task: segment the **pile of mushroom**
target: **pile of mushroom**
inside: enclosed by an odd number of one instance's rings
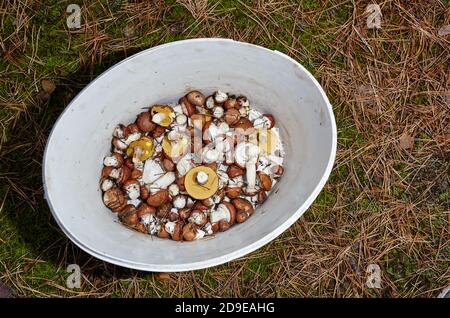
[[[173,105],[154,105],[138,115],[136,121],[126,126],[118,125],[113,132],[111,154],[104,158],[100,182],[104,205],[117,214],[123,224],[140,232],[178,241],[192,241],[227,230],[236,223],[244,223],[265,200],[284,171],[283,164],[284,150],[273,115],[263,114],[251,107],[246,97],[230,95],[219,90],[207,98],[200,91],[191,91]]]

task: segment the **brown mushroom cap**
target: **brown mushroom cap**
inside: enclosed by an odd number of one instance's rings
[[[230,221],[228,223],[231,225],[235,223],[236,215],[236,211],[235,207],[232,203],[225,201],[224,202],[220,203],[225,205],[229,211],[230,215]]]
[[[183,220],[184,220],[190,217],[191,213],[191,209],[186,207],[186,208],[179,209],[178,211],[179,217]]]
[[[192,116],[195,112],[196,110],[194,105],[190,102],[189,101],[186,96],[185,96],[180,99],[179,103],[182,107],[183,111],[188,117]]]
[[[137,211],[134,205],[126,205],[125,207],[119,215],[119,220],[124,224],[130,226],[134,226],[139,223],[139,219],[137,215]]]
[[[149,192],[146,186],[142,185],[141,187],[140,185],[140,196],[142,200],[147,200],[148,196],[149,196]]]
[[[169,217],[169,214],[172,207],[172,205],[170,202],[166,202],[157,208],[156,215],[158,218],[162,218],[165,219]]]
[[[152,120],[152,118],[150,112],[146,111],[139,114],[136,122],[139,129],[144,132],[150,132],[154,130],[156,126],[156,125]]]
[[[246,221],[248,219],[249,215],[247,212],[241,211],[236,214],[236,219],[237,223],[242,223]]]
[[[114,210],[120,209],[121,210],[125,207],[126,203],[126,198],[123,192],[118,188],[113,187],[106,191],[103,196],[103,200],[106,206],[111,209]]]
[[[169,201],[170,198],[168,190],[164,189],[162,190],[161,190],[149,195],[147,199],[147,204],[148,204],[154,207],[159,207]]]
[[[137,216],[140,218],[147,214],[151,214],[155,215],[156,214],[156,210],[154,207],[147,205],[149,204],[143,203],[138,207],[137,212]]]
[[[100,185],[102,184],[105,179],[109,177],[109,175],[114,168],[110,166],[106,166],[102,168],[101,176],[100,181]]]
[[[138,125],[133,123],[134,124],[130,124],[126,127],[126,131],[128,135],[135,133],[139,133],[140,131]]]
[[[257,174],[260,180],[261,188],[265,190],[265,191],[269,191],[272,187],[272,181],[270,177],[268,175],[261,171],[258,171]]]
[[[183,223],[179,222],[176,222],[175,225],[173,234],[171,236],[173,240],[178,241],[182,240],[183,234]]]
[[[138,181],[134,179],[129,179],[125,181],[122,186],[124,189],[129,186],[136,185],[140,187],[140,185],[139,181]]]
[[[248,200],[241,198],[236,198],[231,201],[231,202],[234,206],[236,208],[236,212],[245,212],[249,214],[251,214],[254,212],[254,208],[252,204]]]
[[[240,114],[238,110],[234,108],[230,108],[232,109],[227,110],[224,115],[225,121],[226,121],[228,125],[233,125],[237,123],[240,117]]]
[[[170,234],[166,231],[164,226],[160,226],[159,230],[158,231],[157,236],[160,238],[169,238],[170,236]]]
[[[196,236],[197,228],[193,223],[187,223],[183,228],[183,232],[182,230],[184,240],[188,241],[192,241],[194,240]]]
[[[206,99],[204,95],[200,92],[195,90],[190,92],[186,95],[187,100],[192,104],[196,106],[203,106],[205,103]]]
[[[117,179],[117,184],[120,186],[126,182],[126,181],[130,179],[131,175],[131,170],[128,166],[124,165],[121,168],[120,172],[120,176],[118,180]]]
[[[225,220],[221,220],[218,222],[219,226],[219,231],[223,232],[227,230],[231,227],[231,224]]]

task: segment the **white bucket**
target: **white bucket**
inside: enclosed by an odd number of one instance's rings
[[[194,39],[166,44],[143,51],[117,64],[89,84],[67,107],[54,126],[49,138],[44,156],[43,171],[46,199],[57,222],[68,237],[84,251],[102,260],[122,266],[142,270],[164,272],[192,270],[209,267],[233,260],[257,249],[277,237],[298,219],[307,209],[320,192],[330,174],[335,157],[337,138],[335,121],[331,106],[320,85],[308,71],[294,60],[284,54],[254,45],[226,39]],[[285,172],[266,202],[244,223],[235,226],[211,239],[188,242],[180,242],[148,236],[126,228],[117,221],[117,216],[104,206],[99,188],[99,180],[103,158],[109,151],[114,125],[133,121],[142,108],[156,103],[173,102],[190,90],[197,89],[207,94],[219,89],[237,94],[244,94],[257,109],[274,115],[285,145]]]

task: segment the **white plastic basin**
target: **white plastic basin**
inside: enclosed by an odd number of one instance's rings
[[[66,235],[84,251],[102,260],[122,266],[141,270],[165,272],[193,270],[217,265],[235,259],[255,250],[274,239],[289,227],[308,209],[323,187],[331,171],[335,157],[337,138],[335,121],[331,105],[317,80],[297,62],[284,54],[254,45],[226,39],[194,39],[166,44],[140,52],[115,65],[92,82],[76,96],[57,121],[49,137],[44,156],[43,171],[46,198],[55,219]],[[99,185],[99,179],[103,158],[109,151],[113,127],[118,124],[133,121],[142,108],[156,103],[173,102],[190,90],[197,89],[209,94],[219,88],[225,91],[246,95],[254,106],[264,112],[274,114],[285,145],[285,173],[266,202],[245,222],[219,234],[213,239],[190,242],[178,242],[149,236],[127,229],[117,221],[117,216],[103,205]]]

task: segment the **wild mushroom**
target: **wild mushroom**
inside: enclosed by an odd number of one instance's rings
[[[173,172],[168,172],[166,173],[155,181],[150,185],[150,189],[166,189],[176,180],[175,173]]]
[[[165,203],[169,201],[169,195],[168,191],[163,189],[164,190],[160,190],[154,193],[149,195],[147,199],[147,203],[152,206],[155,207],[159,207]]]
[[[119,168],[124,163],[124,159],[122,155],[117,153],[115,153],[110,156],[105,157],[103,161],[104,165],[106,166],[110,166],[115,168]]]
[[[241,143],[237,145],[235,154],[236,162],[240,167],[245,167],[246,171],[247,189],[250,190],[255,188],[256,182],[256,163],[258,158],[259,152],[259,148],[257,145],[250,143]]]
[[[192,223],[187,223],[189,224],[184,225],[183,230],[183,236],[184,240],[189,241],[197,240],[202,238],[203,236],[204,238],[205,232],[202,230],[198,229],[198,227]]]
[[[103,197],[103,201],[106,206],[111,209],[116,211],[124,208],[126,204],[126,199],[122,191],[118,188],[111,188],[104,193]]]
[[[220,90],[219,90],[215,92],[214,97],[215,101],[220,104],[224,103],[227,100],[228,96],[225,92],[223,92]]]
[[[193,167],[194,169],[194,165],[192,161],[192,156],[191,154],[187,154],[179,160],[176,166],[179,175],[182,176],[186,175]]]
[[[174,197],[173,202],[173,206],[178,209],[181,209],[185,207],[186,205],[186,196],[182,195],[178,195]]]
[[[220,204],[219,204],[216,210],[212,211],[211,210],[210,218],[210,222],[213,224],[219,222],[220,220],[224,220],[228,222],[230,225],[234,223],[236,210],[234,206],[230,203],[228,202],[224,202]]]
[[[164,169],[163,169],[158,161],[151,159],[147,159],[145,162],[142,177],[143,181],[147,184],[153,183],[155,181],[159,178],[164,174]]]
[[[128,197],[132,200],[136,199],[140,197],[140,184],[137,180],[131,179],[129,180],[128,180],[123,184],[123,188],[126,193],[127,193]]]
[[[207,223],[208,220],[205,212],[198,210],[193,210],[191,213],[189,219],[188,217],[188,221],[194,223],[199,226],[202,226]]]

